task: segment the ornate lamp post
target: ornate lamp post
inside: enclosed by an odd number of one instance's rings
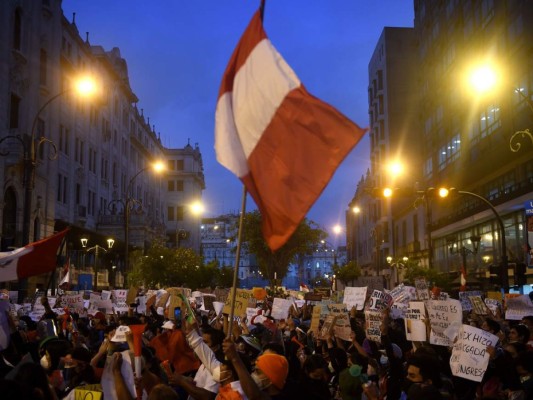
[[[107,241],[108,249],[105,248],[97,244],[94,246],[85,250],[86,253],[94,251],[95,255],[94,268],[94,278],[93,291],[97,291],[98,287],[98,267],[99,267],[98,263],[99,251],[103,251],[106,253],[113,247],[114,243],[114,239],[110,238]],[[80,240],[83,248],[86,248],[88,243],[88,238],[81,238]]]

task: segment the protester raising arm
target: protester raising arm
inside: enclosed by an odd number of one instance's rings
[[[270,400],[270,396],[260,390],[251,375],[246,368],[236,349],[235,344],[231,340],[226,338],[223,343],[223,351],[227,358],[232,364],[238,376],[242,388],[249,400]]]

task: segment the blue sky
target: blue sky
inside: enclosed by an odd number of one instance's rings
[[[161,134],[163,144],[168,147],[184,147],[190,137],[191,144],[198,143],[202,152],[207,187],[203,197],[208,216],[239,211],[243,186],[240,181],[216,161],[214,149],[214,114],[220,81],[232,51],[260,2],[247,0],[202,0],[191,1],[169,0],[62,0],[65,17],[72,21],[72,13],[76,12],[76,23],[82,37],[88,32],[91,45],[101,45],[107,51],[117,46],[127,61],[131,86],[139,99],[139,106]],[[264,21],[265,30],[272,42],[311,93],[334,106],[363,128],[368,126],[367,99],[368,63],[384,26],[413,27],[413,0],[267,0]],[[369,166],[369,141],[367,134],[339,167],[329,184],[307,216],[328,230],[337,223],[343,225],[346,208],[355,191],[356,185]],[[250,197],[246,205],[248,210],[256,208]]]

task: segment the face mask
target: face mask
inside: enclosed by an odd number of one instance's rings
[[[384,355],[383,354],[380,358],[380,364],[383,365],[387,365],[388,363],[388,357]]]
[[[263,390],[270,386],[272,384],[268,378],[259,376],[258,374],[254,372],[251,375],[252,378],[257,385],[259,389],[259,390]]]
[[[355,364],[354,364],[349,367],[349,372],[351,376],[356,377],[360,376],[362,371],[362,366]]]
[[[48,370],[50,368],[50,364],[46,355],[42,355],[44,356],[40,359],[40,365],[44,368],[42,369]]]
[[[402,387],[403,392],[407,394],[409,390],[409,389],[415,382],[412,381],[406,378],[405,378],[403,382]]]

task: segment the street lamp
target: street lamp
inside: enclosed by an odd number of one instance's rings
[[[130,180],[127,187],[126,192],[126,199],[123,203],[124,207],[124,225],[125,247],[124,261],[125,265],[124,267],[126,273],[129,273],[129,237],[130,219],[130,215],[131,209],[135,203],[140,201],[133,197],[133,184],[136,178],[142,173],[149,169],[153,169],[154,172],[159,173],[163,172],[165,169],[164,163],[160,161],[157,161],[139,170]]]
[[[200,201],[193,201],[185,210],[189,211],[193,216],[197,216],[201,215],[204,211],[204,204]],[[180,249],[181,241],[189,238],[189,232],[186,230],[178,227],[178,219],[176,215],[176,247]],[[214,229],[218,231],[218,227],[216,224]]]
[[[505,86],[513,89],[514,92],[525,101],[529,109],[533,114],[533,103],[528,95],[524,94],[524,88],[516,87],[501,82],[505,79],[501,79],[503,75],[500,69],[495,67],[495,65],[483,64],[474,67],[469,70],[467,76],[471,87],[479,93],[484,94],[492,91],[498,86]],[[524,139],[528,137],[533,145],[533,134],[527,127],[526,129],[516,131],[511,137],[509,141],[509,147],[512,152],[518,152],[521,148],[522,143],[520,139]]]
[[[501,285],[505,292],[507,292],[509,288],[508,267],[508,261],[506,241],[505,227],[501,217],[491,202],[484,197],[474,193],[453,188],[441,188],[439,191],[439,196],[444,198],[454,193],[473,197],[481,201],[489,207],[493,213],[498,223],[500,232],[501,258]]]
[[[88,77],[84,77],[75,81],[71,86],[51,97],[39,108],[32,121],[30,135],[9,135],[0,139],[0,144],[6,140],[11,139],[18,140],[22,146],[23,152],[23,184],[24,188],[23,207],[22,236],[22,245],[27,245],[30,241],[30,234],[33,192],[35,185],[35,177],[37,162],[37,153],[46,142],[53,148],[48,157],[51,161],[57,158],[57,149],[54,142],[44,136],[44,132],[40,132],[42,136],[36,139],[37,128],[42,112],[53,102],[57,99],[66,94],[72,92],[78,93],[82,97],[89,97],[95,94],[96,90],[96,85],[93,79]],[[25,296],[27,280],[22,278],[19,282],[21,296]],[[9,154],[9,151],[5,152],[0,152],[2,156]]]
[[[398,285],[399,277],[399,270],[403,270],[406,266],[407,260],[408,262],[408,257],[405,256],[401,258],[397,259],[395,259],[391,256],[387,256],[386,260],[395,274],[394,282],[394,286]],[[391,287],[393,286],[392,284]]]
[[[97,291],[98,287],[98,260],[100,249],[106,253],[113,247],[114,243],[114,239],[110,238],[107,241],[108,249],[105,248],[97,244],[94,246],[85,250],[86,253],[94,251],[95,255],[94,268],[94,278],[93,291]],[[83,248],[86,248],[88,243],[88,238],[81,238],[80,240]]]

